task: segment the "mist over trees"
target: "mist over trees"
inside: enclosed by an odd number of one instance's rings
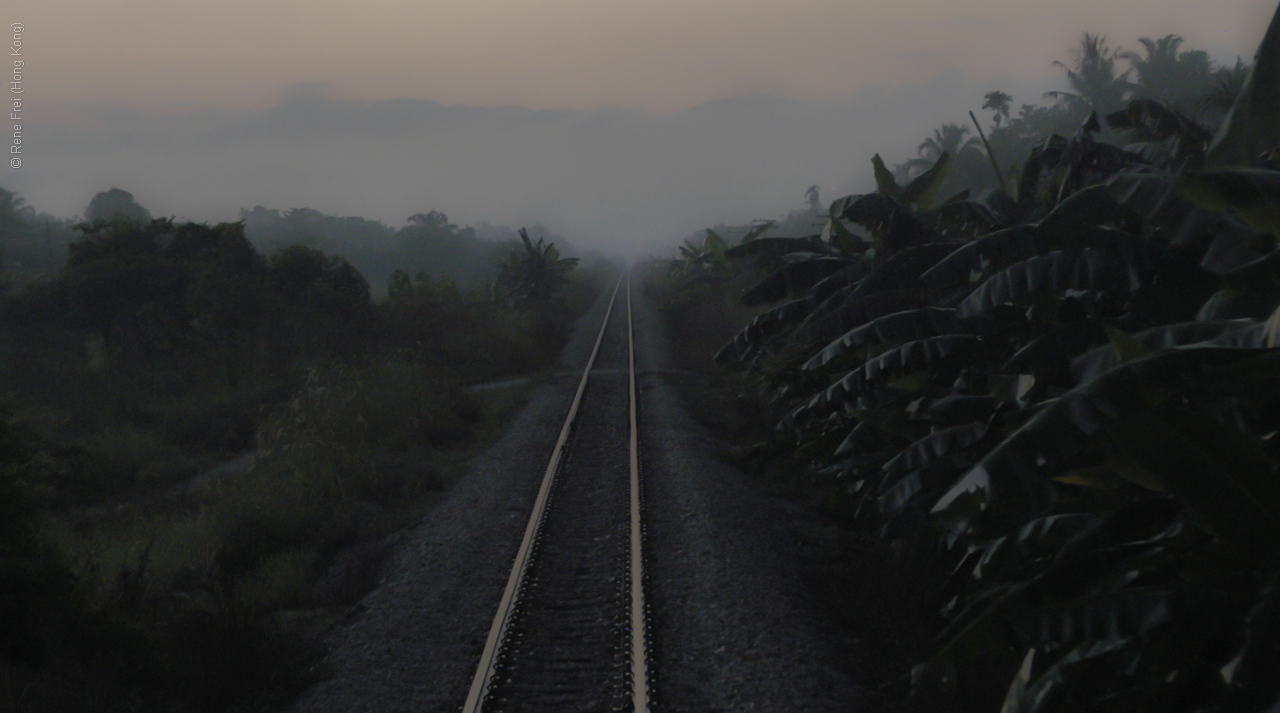
[[[939,190],[947,196],[969,187],[972,191],[992,190],[1018,180],[1018,172],[1038,144],[1051,135],[1071,136],[1093,111],[1101,115],[1113,114],[1136,100],[1149,101],[1189,127],[1195,126],[1204,148],[1219,127],[1243,85],[1250,66],[1239,58],[1232,66],[1217,66],[1204,50],[1184,49],[1184,38],[1171,34],[1156,39],[1139,37],[1140,50],[1127,50],[1113,46],[1105,35],[1084,32],[1077,46],[1068,50],[1069,60],[1056,62],[1069,89],[1045,92],[1043,99],[1051,100],[1049,104],[1023,103],[1014,109],[1017,99],[1004,91],[989,91],[983,97],[982,110],[990,112],[990,126],[979,127],[970,122],[944,123],[918,145],[915,156],[893,167],[894,177],[902,184],[924,173],[945,152],[951,160],[947,181]],[[1126,139],[1115,126],[1100,125],[1101,139],[1124,144]],[[1153,135],[1140,133],[1127,137],[1129,143],[1137,143]],[[978,132],[984,130],[986,145]],[[991,168],[993,160],[1001,175]]]
[[[382,286],[396,269],[411,274],[422,272],[461,284],[482,283],[496,279],[499,265],[507,254],[520,249],[518,230],[481,222],[476,227],[456,225],[442,212],[434,210],[409,216],[406,225],[397,229],[378,221],[356,216],[332,216],[307,207],[283,211],[256,206],[240,210],[240,220],[244,222],[246,236],[263,251],[270,252],[291,245],[301,245],[344,256],[376,285]],[[536,223],[530,227],[534,234],[556,243],[563,250],[573,251],[564,238],[550,232],[545,226]]]
[[[1206,51],[1184,47],[1186,41],[1178,35],[1138,39],[1139,50],[1128,50],[1113,44],[1106,35],[1084,32],[1077,46],[1067,50],[1067,60],[1054,62],[1068,88],[1044,93],[1025,102],[999,89],[983,93],[980,109],[991,123],[977,126],[968,118],[942,123],[916,145],[913,155],[897,147],[886,147],[886,158],[908,153],[907,159],[885,166],[897,182],[904,185],[933,167],[944,152],[948,157],[947,180],[936,189],[943,198],[967,189],[973,194],[1017,185],[1021,169],[1038,145],[1053,135],[1070,136],[1077,131],[1091,112],[1114,113],[1135,100],[1145,100],[1167,110],[1170,120],[1181,122],[1204,150],[1239,94],[1251,64],[1239,58],[1230,66],[1214,63]],[[817,232],[826,219],[826,206],[814,206],[811,192],[804,194],[809,208],[797,208],[774,218],[765,236],[791,236]],[[1129,131],[1130,125],[1115,126],[1101,123],[1099,139],[1150,151],[1169,135],[1158,130]],[[722,222],[711,227],[718,234],[728,237],[745,235],[752,226]],[[702,229],[684,236],[685,246],[704,242]],[[857,183],[844,182],[840,187],[850,189]]]
[[[131,193],[118,188],[113,189],[96,194],[91,200],[84,212],[84,221],[90,223],[101,220],[109,220],[117,217],[121,218],[141,220],[151,220],[151,212],[139,204]]]

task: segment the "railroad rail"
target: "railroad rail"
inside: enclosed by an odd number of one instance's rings
[[[500,711],[630,711],[648,713],[650,707],[648,630],[644,594],[644,555],[636,380],[630,282],[629,273],[618,281],[549,461],[465,702],[462,713],[496,713]],[[616,309],[625,283],[625,310]],[[625,321],[625,330],[617,329],[611,322]],[[618,406],[626,400],[625,419]]]

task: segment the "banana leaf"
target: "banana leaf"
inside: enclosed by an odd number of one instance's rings
[[[1280,536],[1280,487],[1275,478],[1270,458],[1251,438],[1206,416],[1168,408],[1140,410],[1107,427],[1110,437],[1154,474],[1210,532],[1222,538],[1241,555],[1266,565],[1274,565],[1280,556],[1274,544]]]
[[[1249,165],[1260,151],[1269,150],[1280,132],[1280,7],[1278,7],[1254,57],[1254,61],[1234,105],[1225,119],[1207,152],[1206,165],[1217,167]]]
[[[935,424],[944,426],[965,424],[988,419],[994,413],[998,403],[994,397],[987,395],[974,395],[958,393],[951,393],[929,405],[924,418]]]
[[[968,574],[971,580],[994,582],[957,601],[958,609],[939,637],[944,644],[935,655],[912,670],[913,685],[946,689],[947,681],[975,666],[999,666],[1011,676],[1020,668],[1013,652],[1032,648],[1051,654],[1044,659],[1048,664],[1073,645],[1134,640],[1150,636],[1189,606],[1182,602],[1196,594],[1180,583],[1134,586],[1135,578],[1179,561],[1189,541],[1169,515],[1177,513],[1161,500],[1144,503],[1158,507],[1126,507],[1102,517],[1095,513],[1074,514],[1057,521],[1039,517],[1034,528],[1021,528],[1034,533],[1045,521],[1064,526],[1038,547],[1031,536],[1012,544],[1008,538],[998,538],[972,549],[954,576]],[[1026,675],[1027,684],[1037,676]]]
[[[741,297],[741,301],[744,305],[751,306],[776,302],[789,296],[799,296],[806,293],[817,283],[836,272],[854,265],[852,261],[841,258],[829,257],[820,257],[811,259],[802,260],[784,265],[748,289]]]
[[[941,288],[952,287],[978,281],[992,269],[1000,269],[1051,250],[1051,242],[1030,226],[1020,225],[987,234],[958,247],[922,274],[921,279],[925,284]]]
[[[1252,348],[1271,346],[1261,336],[1261,329],[1262,323],[1251,320],[1216,320],[1187,322],[1157,327],[1136,333],[1131,337],[1152,353],[1173,348],[1204,343],[1227,347]],[[1122,361],[1114,344],[1108,344],[1081,354],[1071,361],[1071,371],[1079,383],[1083,384],[1109,371]],[[1231,338],[1236,333],[1240,334],[1239,338]]]
[[[1168,622],[1173,615],[1181,592],[1178,588],[1165,585],[1126,589],[1073,599],[1012,613],[1011,622],[1025,640],[1051,648],[1067,645],[1139,638],[1147,635],[1154,629]]]
[[[1239,167],[1214,169],[1185,173],[1179,178],[1178,187],[1184,196],[1202,207],[1221,212],[1229,212],[1237,216],[1255,230],[1275,235],[1280,233],[1280,171]]]
[[[773,227],[776,221],[770,220],[766,220],[753,225],[743,236],[740,241],[741,245],[755,240],[761,235]]]
[[[1070,322],[1063,324],[1050,324],[1046,330],[1019,349],[999,368],[999,373],[1029,375],[1036,379],[1052,380],[1056,383],[1063,380],[1058,377],[1071,378],[1063,367],[1069,367],[1073,359],[1092,350],[1100,344],[1107,341],[1106,331],[1098,321],[1093,319],[1082,322]]]
[[[1175,161],[1175,150],[1163,143],[1146,141],[1128,143],[1123,146],[1124,150],[1140,156],[1145,164],[1165,170],[1171,170]]]
[[[1083,291],[1128,293],[1139,285],[1132,255],[1119,250],[1087,248],[1082,250],[1067,250],[1055,251],[1020,262],[992,276],[966,297],[957,307],[957,316],[963,319],[979,315],[1005,304],[1022,305],[1039,296],[1063,297],[1068,291]]]
[[[724,257],[731,259],[739,259],[758,255],[779,256],[794,253],[825,253],[830,252],[830,247],[815,236],[799,238],[775,237],[754,239],[735,246],[724,251]]]
[[[1052,200],[1052,196],[1042,196],[1039,191],[1042,174],[1049,174],[1051,179],[1053,170],[1058,164],[1069,142],[1065,137],[1053,134],[1032,148],[1027,160],[1023,164],[1019,180],[1017,198],[1019,205],[1025,209],[1032,204],[1039,202],[1043,198]]]
[[[819,238],[834,247],[839,254],[849,257],[866,252],[873,245],[861,236],[854,233],[845,226],[843,220],[838,218],[833,218],[828,220]]]
[[[1142,220],[1145,233],[1161,236],[1162,241],[1179,254],[1202,256],[1201,267],[1217,275],[1224,275],[1265,254],[1270,246],[1265,236],[1236,219],[1219,211],[1198,206],[1184,195],[1183,184],[1178,177],[1159,172],[1126,171],[1113,175],[1106,183],[1107,189],[1118,201]]]
[[[915,206],[920,209],[927,209],[936,200],[937,194],[948,176],[952,163],[952,158],[950,153],[943,151],[933,166],[914,179],[902,188],[897,198],[904,203]]]
[[[803,370],[818,369],[852,349],[871,344],[896,344],[938,335],[954,333],[961,327],[953,309],[928,308],[898,312],[881,317],[847,332],[802,365]]]
[[[892,485],[885,489],[884,493],[876,499],[879,512],[883,515],[890,516],[901,511],[923,487],[921,476],[919,472],[911,472],[897,479]]]
[[[854,432],[861,428],[866,435],[877,434],[883,439],[894,443],[894,455],[904,446],[924,436],[930,430],[928,425],[911,419],[904,411],[897,409],[855,409],[850,414],[860,422]]]
[[[843,219],[863,226],[879,233],[886,228],[891,216],[897,212],[908,210],[904,204],[892,197],[881,193],[851,195],[833,202],[830,210],[832,219]]]
[[[951,453],[967,448],[980,440],[989,430],[988,423],[970,423],[967,424],[940,429],[915,442],[883,466],[883,470],[890,473],[919,469],[930,463]]]
[[[1242,644],[1229,663],[1220,669],[1220,674],[1229,688],[1229,698],[1224,710],[1260,710],[1274,701],[1277,691],[1275,672],[1280,661],[1276,645],[1280,638],[1280,578],[1273,574],[1262,590],[1244,620],[1242,630]]]
[[[1144,171],[1128,170],[1112,175],[1104,185],[1116,200],[1140,219],[1145,233],[1152,234],[1157,232],[1165,237],[1169,245],[1183,247],[1198,251],[1208,244],[1221,218],[1219,214],[1199,208],[1184,197],[1178,189],[1176,178],[1166,173],[1152,170]]]
[[[1172,140],[1174,144],[1173,154],[1165,160],[1172,160],[1198,168],[1203,162],[1205,152],[1213,137],[1212,132],[1175,108],[1147,99],[1135,99],[1130,101],[1125,109],[1107,115],[1106,120],[1112,127],[1130,130],[1137,140],[1160,142]]]
[[[1106,186],[1099,184],[1082,189],[1059,202],[1036,226],[1039,232],[1060,245],[1065,245],[1072,236],[1086,229],[1098,226],[1105,226],[1128,229],[1137,224],[1138,216],[1114,198]]]
[[[1280,487],[1273,477],[1270,463],[1253,440],[1204,416],[1165,404],[1180,403],[1177,394],[1211,394],[1219,400],[1228,396],[1265,400],[1272,397],[1267,385],[1280,379],[1280,354],[1253,349],[1197,349],[1168,351],[1127,362],[1059,397],[988,453],[933,506],[937,517],[964,525],[976,511],[998,508],[1004,519],[1034,515],[1056,497],[1048,478],[1069,462],[1104,444],[1129,455],[1216,533],[1252,557],[1276,557],[1272,543],[1280,534]]]
[[[950,200],[936,209],[939,229],[948,232],[985,233],[995,229],[1001,224],[1002,220],[992,209],[982,203],[971,200]]]
[[[928,242],[931,238],[931,233],[920,219],[910,211],[904,208],[892,212],[886,225],[879,237],[879,246],[884,256],[890,256],[902,250]]]
[[[1023,667],[1015,676],[1008,689],[1000,713],[1052,713],[1060,708],[1058,698],[1088,684],[1111,679],[1109,675],[1118,668],[1117,653],[1134,648],[1134,641],[1119,639],[1094,641],[1081,644],[1069,650],[1039,675],[1032,677],[1029,664],[1034,661],[1034,649],[1030,649]],[[1073,710],[1080,702],[1072,701],[1065,706],[1065,710]]]
[[[887,258],[861,280],[854,292],[854,296],[866,296],[882,291],[903,289],[923,286],[920,276],[956,249],[955,243],[926,243],[907,248]]]
[[[897,198],[902,190],[896,181],[892,173],[885,165],[879,154],[875,154],[872,159],[874,175],[877,186],[877,191],[882,194],[893,198]]]
[[[1196,318],[1202,320],[1213,320],[1242,318],[1263,319],[1270,315],[1280,301],[1280,250],[1273,250],[1264,256],[1239,266],[1222,275],[1223,289],[1211,296],[1202,307]]]
[[[705,231],[704,248],[718,260],[723,260],[728,247],[726,241],[716,232],[708,227]]]
[[[810,304],[808,299],[802,298],[784,304],[758,315],[726,345],[714,357],[714,362],[724,365],[734,361],[744,361],[751,358],[773,338],[790,326],[800,323],[809,312]]]
[[[841,293],[847,296],[849,288],[855,285],[870,272],[873,266],[872,261],[864,256],[852,261],[850,265],[832,274],[815,284],[809,292],[808,297],[816,312],[820,311],[824,303],[831,297]]]
[[[866,385],[915,373],[935,375],[963,355],[971,354],[981,344],[981,338],[972,335],[954,334],[926,338],[905,343],[867,361],[860,367],[844,374],[836,383],[816,395],[797,411],[797,415],[834,403],[844,402],[849,395],[860,395]]]
[[[865,296],[854,294],[853,290],[833,295],[822,306],[815,308],[796,330],[793,335],[796,340],[805,344],[826,344],[839,335],[882,316],[895,312],[923,307],[931,302],[934,295],[931,291],[922,289],[902,289],[884,291]]]
[[[1223,277],[1264,266],[1262,261],[1271,256],[1275,247],[1275,238],[1252,230],[1230,217],[1224,216],[1211,225],[1212,241],[1208,243],[1200,263],[1201,268],[1213,274]],[[1271,265],[1267,265],[1266,277],[1270,277],[1273,272]],[[1248,284],[1235,280],[1239,284]]]

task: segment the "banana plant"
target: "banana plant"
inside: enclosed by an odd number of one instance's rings
[[[519,305],[548,300],[567,280],[567,275],[577,264],[578,258],[562,258],[554,244],[540,237],[535,241],[531,239],[525,229],[521,228],[519,232],[521,242],[518,248],[511,253],[506,263],[502,265],[495,285],[501,300],[511,305]]]
[[[1102,119],[1094,114],[1072,138],[1048,137],[1022,167],[1017,196],[961,194],[940,202],[930,193],[946,174],[946,158],[904,187],[876,156],[871,163],[877,191],[835,200],[821,236],[765,239],[724,251],[727,262],[753,261],[772,270],[740,296],[745,304],[767,307],[716,356],[722,366],[747,368],[782,407],[773,445],[756,450],[783,455],[848,491],[852,521],[884,538],[935,536],[947,575],[934,594],[942,622],[931,650],[902,675],[900,692],[953,709],[1038,713],[1073,710],[1198,711],[1269,710],[1280,695],[1280,437],[1280,172],[1258,159],[1263,133],[1277,134],[1275,93],[1280,73],[1280,10],[1236,106],[1216,140],[1184,116],[1150,101],[1135,101],[1105,118],[1115,128],[1128,129],[1135,142],[1121,148],[1098,139]]]

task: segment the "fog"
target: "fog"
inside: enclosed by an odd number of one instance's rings
[[[54,3],[32,11],[23,130],[24,164],[0,179],[35,209],[66,218],[80,213],[94,194],[116,186],[132,193],[153,215],[211,222],[237,220],[240,208],[313,208],[327,214],[363,216],[401,227],[409,215],[437,209],[459,224],[544,225],[581,247],[630,256],[661,252],[700,227],[778,217],[803,205],[804,190],[816,183],[824,201],[871,187],[870,156],[879,152],[891,166],[914,156],[916,146],[943,122],[966,124],[989,90],[1009,92],[1017,105],[1046,103],[1042,92],[1065,87],[1052,59],[1064,59],[1084,27],[1057,9],[1008,9],[993,1],[961,18],[922,1],[897,8],[873,4],[856,12],[816,1],[791,14],[771,6],[725,18],[710,6],[691,14],[671,5],[659,7],[684,19],[655,40],[641,30],[659,20],[639,5],[627,5],[630,24],[578,4],[527,14],[524,35],[511,16],[491,38],[485,14],[463,3],[440,10],[452,23],[423,34],[419,61],[388,48],[417,46],[418,35],[404,31],[408,8],[385,9],[351,47],[318,41],[342,36],[333,7],[297,19],[309,42],[266,30],[285,26],[284,5],[231,33],[198,30],[218,13],[185,4],[170,17],[145,12],[141,1],[118,13],[107,5],[54,18]],[[1103,30],[1128,31],[1139,24],[1155,37],[1168,25],[1223,65],[1251,52],[1257,38],[1244,36],[1245,14],[1269,12],[1266,2],[1244,11],[1213,13],[1180,3],[1163,17],[1094,6]],[[446,59],[434,56],[461,41],[478,32],[477,51]],[[627,109],[607,106],[621,97],[635,98]],[[1112,45],[1135,44],[1129,36],[1113,35]],[[996,32],[991,17],[1016,24]],[[609,43],[601,28],[616,28],[617,42]],[[575,32],[571,17],[595,30]],[[740,42],[724,32],[741,24]],[[273,81],[276,99],[263,99]]]
[[[65,216],[79,213],[96,192],[115,186],[129,191],[155,215],[214,222],[236,220],[240,207],[310,207],[330,214],[359,215],[399,227],[410,214],[439,209],[457,223],[545,224],[583,248],[598,248],[612,254],[638,255],[664,248],[703,226],[775,217],[802,205],[805,188],[817,183],[825,200],[868,188],[871,155],[878,152],[892,163],[913,155],[916,144],[943,120],[962,121],[988,89],[954,72],[892,91],[872,86],[843,101],[818,103],[779,99],[762,95],[728,98],[667,115],[611,108],[588,111],[536,111],[518,107],[448,106],[426,100],[347,101],[326,97],[321,87],[302,87],[268,111],[234,114],[204,113],[156,118],[103,111],[82,129],[55,122],[32,122],[29,135],[31,157],[21,171],[10,172],[5,184],[38,209]],[[1038,102],[1041,87],[999,85],[1022,102]]]

